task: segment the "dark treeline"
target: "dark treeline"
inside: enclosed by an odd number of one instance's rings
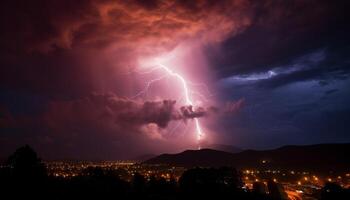
[[[264,200],[285,199],[286,197],[279,189],[280,186],[271,181],[268,185],[270,192],[269,194],[259,192],[259,185],[255,185],[253,191],[242,189],[243,183],[240,175],[234,168],[196,168],[190,169],[184,172],[179,181],[172,180],[168,181],[163,178],[158,178],[152,177],[148,180],[140,174],[135,174],[131,182],[126,181],[121,179],[117,170],[108,170],[100,168],[92,167],[86,169],[78,176],[67,179],[59,177],[48,176],[46,169],[44,165],[33,150],[29,146],[25,146],[18,149],[14,154],[9,157],[5,166],[0,169],[0,183],[1,199],[105,199],[195,199],[260,199]],[[320,199],[343,199],[348,191],[335,184],[327,184],[320,195]]]

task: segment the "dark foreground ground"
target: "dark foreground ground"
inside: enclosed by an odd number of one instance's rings
[[[241,176],[234,168],[223,167],[219,168],[193,168],[185,171],[178,180],[174,179],[167,180],[163,178],[150,177],[149,180],[139,174],[135,173],[131,181],[126,181],[121,179],[117,171],[113,170],[107,170],[96,167],[91,167],[84,170],[77,176],[67,179],[60,177],[49,176],[44,165],[33,150],[28,145],[20,148],[12,155],[8,159],[6,164],[0,170],[0,198],[3,199],[191,199],[287,199],[287,196],[280,184],[270,181],[267,184],[267,193],[262,190],[259,184],[254,185],[253,190],[248,190],[243,187]],[[350,195],[349,189],[345,189],[334,183],[327,183],[321,191],[318,197],[320,199],[350,199]]]

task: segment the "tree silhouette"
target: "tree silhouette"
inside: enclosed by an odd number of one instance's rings
[[[12,199],[44,199],[48,191],[49,186],[48,182],[48,178],[45,166],[32,148],[27,145],[19,148],[8,158],[6,170],[7,174],[6,179],[1,181],[1,188],[4,192],[3,196],[11,196]]]
[[[274,181],[270,180],[269,180],[267,184],[269,192],[269,196],[274,200],[287,200],[288,198],[288,197],[284,190],[283,186],[279,183],[275,183]]]
[[[72,196],[78,199],[105,199],[113,197],[113,198],[118,196],[123,198],[128,188],[128,184],[124,181],[119,178],[119,174],[115,170],[105,169],[98,167],[88,167],[82,171],[79,175],[73,178],[64,181],[63,186],[69,186],[68,196]]]
[[[241,185],[242,185],[240,177],[236,170],[234,168],[230,168],[224,167],[226,168],[221,168],[217,169],[213,168],[198,168],[190,169],[184,172],[179,181],[180,188],[184,193],[185,195],[189,196],[193,196],[205,198],[212,197],[222,197],[236,195],[241,191]]]
[[[133,189],[137,192],[143,192],[145,188],[146,182],[145,177],[138,173],[135,173],[133,178],[132,183]]]
[[[349,199],[350,197],[349,192],[346,190],[345,190],[339,185],[337,183],[327,182],[323,188],[322,187],[321,198],[323,200],[332,200]]]
[[[231,167],[213,168],[195,168],[186,170],[182,175],[178,182],[173,178],[169,180],[158,176],[151,176],[148,180],[142,175],[138,173],[134,173],[132,181],[126,181],[125,179],[129,180],[130,176],[126,170],[110,168],[93,167],[89,167],[81,171],[77,176],[65,178],[53,176],[47,176],[46,170],[44,165],[33,149],[27,145],[16,150],[7,160],[7,165],[0,168],[0,183],[1,195],[6,197],[11,195],[11,199],[47,199],[47,197],[54,199],[148,199],[156,200],[165,199],[242,199],[263,200],[286,199],[287,197],[281,184],[268,180],[267,189],[263,183],[254,183],[254,187],[253,192],[242,188],[243,184],[241,179],[241,175],[236,169]],[[318,195],[322,199],[350,199],[349,195],[350,190],[343,188],[335,183],[327,183]]]
[[[10,167],[14,178],[23,179],[33,179],[37,180],[42,179],[47,176],[45,165],[41,162],[41,160],[37,155],[35,151],[30,147],[30,146],[26,145],[24,146],[19,148],[8,158],[7,163]]]

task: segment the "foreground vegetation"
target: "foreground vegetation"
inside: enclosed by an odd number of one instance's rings
[[[163,178],[158,178],[152,177],[147,180],[140,174],[135,174],[132,181],[128,181],[122,180],[116,170],[105,170],[101,168],[88,168],[82,172],[78,176],[67,179],[59,177],[48,176],[45,165],[40,160],[35,152],[28,145],[20,148],[12,155],[8,159],[6,165],[1,168],[0,173],[0,180],[1,196],[13,199],[88,199],[176,199],[186,199],[190,198],[199,199],[283,199],[285,198],[276,187],[273,182],[269,183],[268,187],[273,189],[268,195],[242,189],[243,184],[239,174],[234,168],[195,168],[185,171],[179,180],[172,179],[168,181]],[[349,199],[349,190],[345,190],[334,184],[328,184],[323,188],[320,199]]]

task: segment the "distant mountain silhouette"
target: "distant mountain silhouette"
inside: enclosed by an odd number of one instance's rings
[[[231,165],[232,163],[232,158],[233,154],[227,152],[209,149],[203,149],[199,150],[187,150],[181,153],[177,154],[163,154],[154,158],[150,159],[143,163],[150,164],[169,164],[177,166],[216,166]]]
[[[263,168],[303,170],[313,171],[314,170],[327,172],[329,171],[344,172],[350,168],[350,161],[349,157],[350,153],[350,143],[344,144],[322,144],[302,146],[284,146],[280,148],[272,150],[256,151],[258,150],[247,150],[234,154],[226,152],[209,149],[195,150],[188,150],[178,154],[164,154],[148,160],[144,164],[168,164],[178,166],[190,167],[199,166],[217,167],[222,166],[233,166],[239,168]]]
[[[238,153],[243,151],[243,149],[230,145],[220,144],[208,144],[210,145],[205,145],[204,144],[203,149],[210,149],[222,151],[233,153]]]
[[[202,149],[208,149],[220,151],[223,151],[231,153],[235,153],[242,152],[243,150],[237,147],[231,145],[219,144],[207,144],[202,147]],[[132,159],[133,160],[141,162],[143,162],[155,157],[159,155],[153,154],[142,154],[144,155],[140,155]]]

